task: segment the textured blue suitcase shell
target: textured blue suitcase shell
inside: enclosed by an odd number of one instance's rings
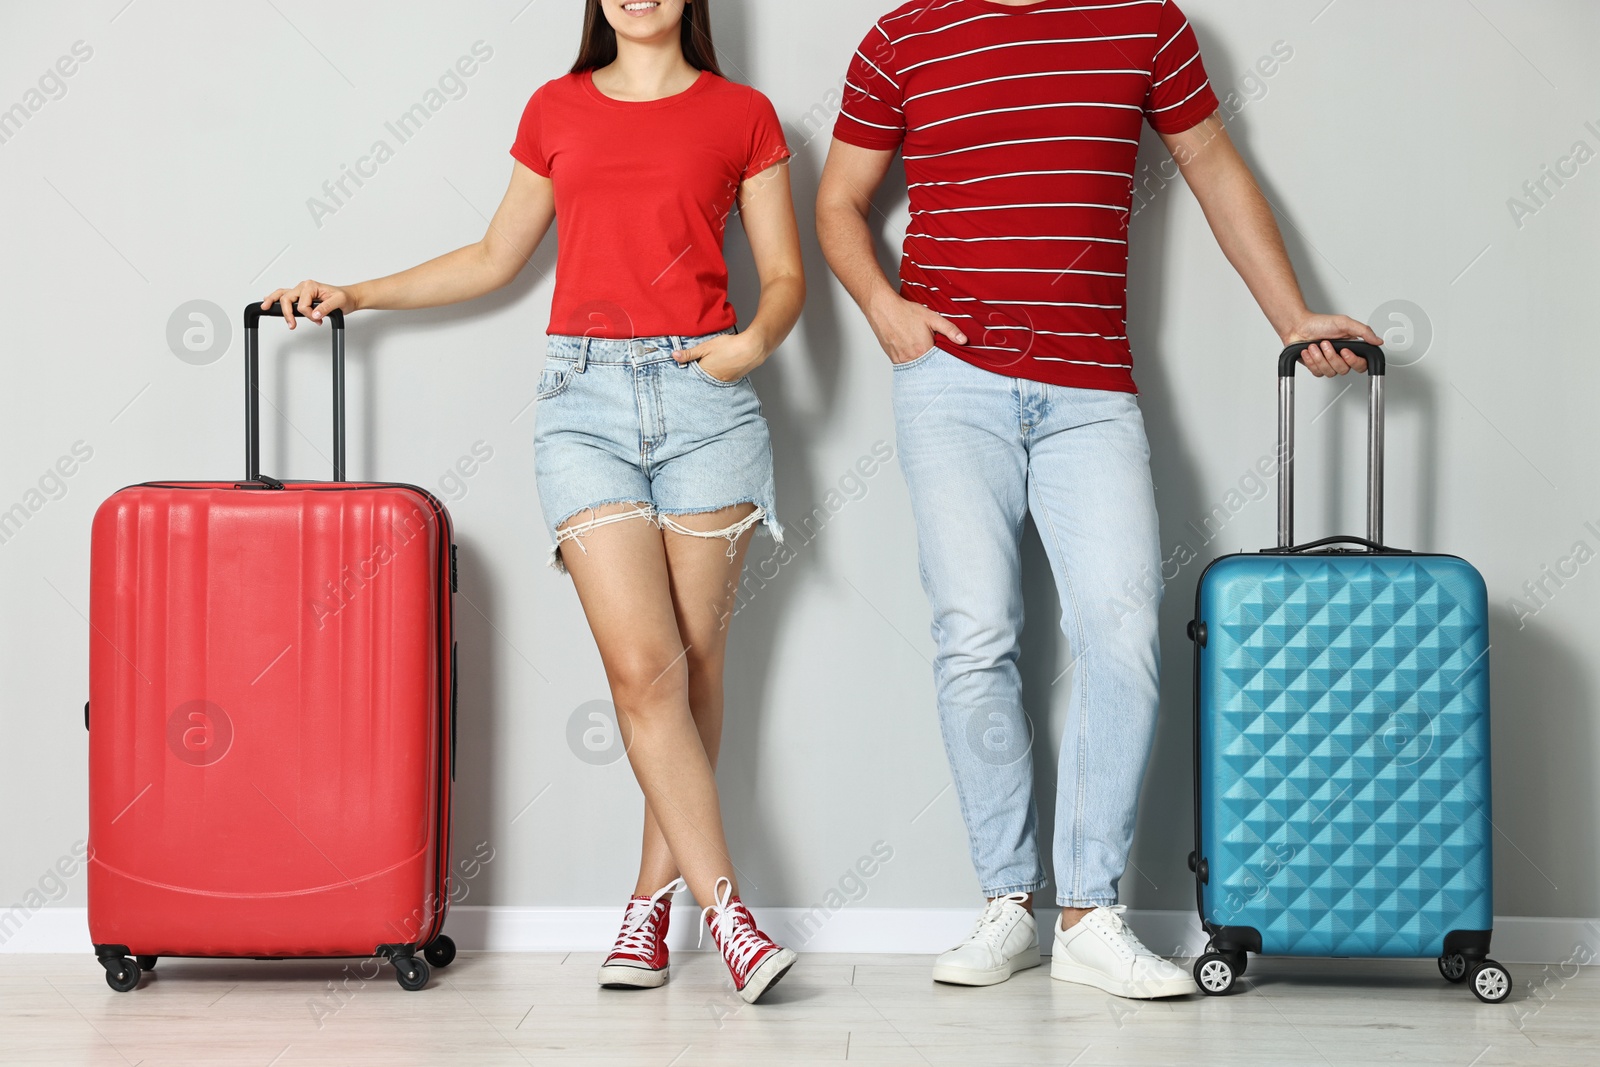
[[[1439,555],[1336,553],[1223,556],[1201,578],[1197,617],[1207,628],[1197,664],[1199,853],[1208,866],[1201,890],[1202,917],[1215,926],[1254,928],[1267,954],[1381,957],[1440,956],[1450,930],[1490,931],[1492,904],[1487,603],[1484,580],[1465,560]]]

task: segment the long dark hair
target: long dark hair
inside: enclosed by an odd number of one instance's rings
[[[617,35],[607,20],[600,0],[587,0],[580,53],[570,72],[580,73],[604,67],[615,61],[618,53]],[[721,76],[713,42],[708,0],[694,0],[686,4],[681,24],[681,45],[684,58],[692,67]]]

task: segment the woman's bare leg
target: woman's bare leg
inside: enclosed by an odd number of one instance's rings
[[[596,526],[561,545],[562,559],[572,577],[605,666],[632,767],[664,839],[697,900],[711,902],[717,880],[726,876],[737,887],[736,873],[726,847],[713,768],[691,712],[688,657],[675,610],[665,537],[669,536],[643,516]],[[591,520],[638,510],[637,505],[609,505],[574,517],[562,529],[581,528]]]
[[[719,752],[724,706],[723,680],[727,637],[745,551],[752,534],[748,529],[731,542],[724,537],[697,537],[667,529],[663,532],[674,611],[688,666],[688,697],[692,715],[710,764],[714,770]],[[634,895],[648,897],[680,876],[679,868],[648,802],[645,811],[640,870]],[[673,517],[673,524],[687,529],[710,532],[730,529],[754,511],[754,504],[744,504],[711,513]]]

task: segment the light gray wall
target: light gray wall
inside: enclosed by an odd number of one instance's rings
[[[0,509],[12,506],[78,441],[93,453],[0,549],[5,846],[0,852],[0,906],[19,900],[84,833],[88,522],[115,488],[149,478],[220,478],[239,474],[239,305],[272,285],[384,274],[477,238],[510,176],[508,147],[527,95],[571,60],[578,33],[576,0],[419,4],[98,0],[74,5],[6,4],[0,16],[0,106],[41,104],[0,146],[4,315]],[[1190,0],[1214,83],[1246,100],[1230,127],[1281,215],[1292,254],[1315,304],[1361,316],[1396,305],[1421,337],[1391,376],[1389,532],[1395,544],[1460,553],[1482,568],[1492,593],[1498,910],[1505,915],[1600,916],[1596,711],[1600,562],[1583,565],[1532,619],[1519,620],[1509,601],[1581,543],[1600,551],[1593,304],[1600,273],[1600,161],[1585,164],[1535,212],[1515,219],[1507,201],[1581,143],[1600,152],[1599,8],[1579,1]],[[845,501],[737,616],[722,789],[749,900],[792,906],[816,902],[879,840],[895,852],[869,885],[873,906],[963,906],[977,897],[932,710],[926,606],[918,585],[906,491],[893,465],[856,484],[849,474],[891,431],[888,369],[858,313],[809,248],[813,298],[795,335],[757,376],[778,452],[778,507],[801,543],[803,515]],[[353,475],[435,485],[480,441],[494,451],[452,502],[462,546],[463,717],[457,847],[490,841],[497,856],[474,883],[473,904],[613,904],[631,887],[641,800],[625,762],[593,767],[568,748],[569,717],[607,690],[569,582],[546,569],[529,442],[554,250],[547,246],[511,289],[468,307],[418,314],[363,314],[350,323]],[[1153,196],[1134,221],[1131,325],[1168,551],[1186,543],[1200,559],[1178,569],[1163,606],[1164,712],[1125,896],[1140,907],[1189,907],[1189,647],[1182,633],[1203,559],[1273,539],[1271,499],[1246,503],[1208,546],[1193,530],[1273,447],[1273,337],[1180,183]],[[878,5],[847,0],[784,4],[717,0],[717,33],[728,72],[767,91],[790,131],[803,229],[828,141],[815,126]],[[266,470],[325,477],[324,333],[268,334]],[[1359,528],[1362,406],[1353,389],[1303,434],[1301,532]],[[1071,682],[1044,555],[1029,532],[1024,671],[1047,767]],[[480,40],[493,55],[338,211],[315,220],[306,202],[368,148]],[[225,307],[232,346],[206,366],[179,360],[167,341],[169,318],[192,299]],[[79,40],[93,52],[49,99],[25,94]],[[738,307],[753,309],[748,254],[737,232],[730,239]],[[1302,423],[1324,410],[1339,388],[1304,382]],[[1245,76],[1280,41],[1294,52],[1268,79]],[[885,193],[886,241],[899,242],[904,194]],[[84,902],[80,875],[63,903]],[[1143,162],[1165,158],[1149,138]]]

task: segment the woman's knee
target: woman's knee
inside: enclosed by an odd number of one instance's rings
[[[647,715],[668,709],[681,710],[685,702],[689,677],[688,652],[682,649],[672,652],[633,652],[617,662],[606,664],[615,702],[619,708],[630,714]]]

